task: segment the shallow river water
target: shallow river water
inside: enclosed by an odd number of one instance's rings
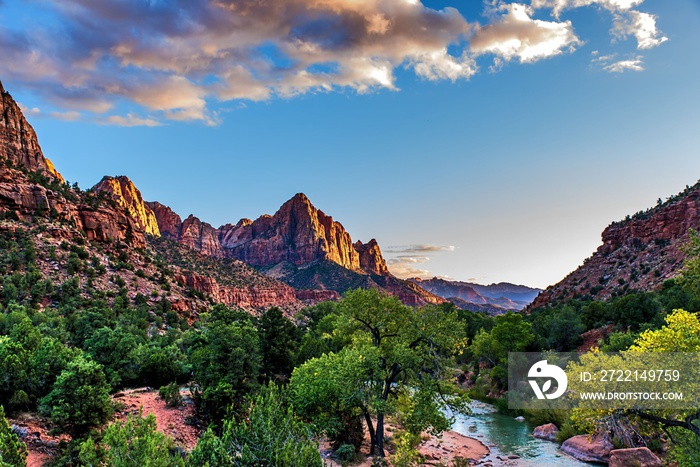
[[[510,465],[548,467],[582,467],[591,465],[576,460],[560,451],[557,443],[534,438],[531,434],[534,427],[526,422],[518,422],[513,417],[497,413],[496,409],[491,405],[477,401],[472,401],[472,414],[468,416],[457,416],[452,429],[460,433],[477,439],[489,447],[491,453],[488,458],[498,465],[497,456],[505,458],[509,455],[518,455],[520,459],[508,462]]]

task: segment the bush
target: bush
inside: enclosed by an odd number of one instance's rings
[[[26,465],[27,449],[25,445],[20,441],[18,436],[12,431],[6,420],[3,407],[0,404],[0,466],[7,467],[22,467]]]
[[[183,399],[180,393],[179,387],[174,381],[168,385],[162,386],[159,390],[159,395],[166,403],[170,407],[177,407],[183,404]]]
[[[343,444],[335,450],[334,455],[344,466],[356,459],[356,455],[355,446],[351,444]]]
[[[40,410],[64,431],[68,433],[74,438],[86,434],[91,428],[99,426],[107,420],[112,414],[111,400],[109,394],[110,388],[101,365],[87,358],[80,356],[68,364],[58,377],[51,392],[42,399]]]
[[[173,440],[157,430],[155,415],[151,414],[146,418],[129,416],[125,423],[114,423],[109,425],[105,431],[103,439],[99,445],[90,438],[80,444],[80,456],[81,465],[107,465],[113,467],[138,467],[142,466],[157,467],[184,467],[184,461],[174,446]]]

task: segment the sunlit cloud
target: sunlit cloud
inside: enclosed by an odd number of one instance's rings
[[[138,117],[130,113],[125,116],[116,115],[110,116],[104,119],[102,123],[128,127],[141,126],[153,127],[163,125],[159,121],[149,118]]]
[[[625,58],[619,58],[617,54],[612,54],[599,56],[596,50],[595,52],[594,50],[592,62],[593,66],[612,73],[622,73],[628,71],[634,71],[639,72],[644,71],[644,65],[642,57],[639,55],[630,56]]]
[[[400,278],[412,278],[416,277],[423,278],[433,277],[427,269],[423,269],[416,266],[429,262],[430,258],[426,256],[397,256],[399,257],[387,259],[387,265],[391,273]]]
[[[612,32],[615,37],[625,39],[629,36],[633,36],[637,39],[638,49],[649,49],[655,47],[668,40],[657,28],[656,23],[656,17],[650,14],[637,11],[630,11],[624,14],[616,15]]]
[[[150,125],[168,120],[204,122],[211,125],[219,123],[219,116],[244,101],[257,101],[347,90],[362,93],[384,90],[400,91],[396,69],[410,69],[419,79],[454,82],[469,79],[479,71],[479,60],[493,60],[489,69],[494,73],[508,62],[532,63],[576,50],[583,44],[571,21],[558,19],[560,14],[571,9],[593,5],[611,12],[613,23],[611,32],[615,40],[636,37],[639,49],[653,48],[668,39],[656,28],[656,16],[635,10],[644,0],[532,0],[530,4],[490,0],[485,24],[467,20],[456,8],[431,9],[417,0],[220,0],[149,2],[138,0],[46,0],[33,6],[44,10],[37,24],[20,24],[0,30],[0,76],[41,103],[43,117],[79,112],[82,119],[117,125]],[[555,20],[537,19],[539,9],[549,9]],[[113,116],[117,108],[121,118]],[[135,116],[149,114],[147,119]]]
[[[455,246],[447,245],[416,244],[411,245],[393,246],[389,246],[383,250],[388,253],[424,253],[446,251],[453,251],[457,248]]]
[[[638,59],[622,60],[618,61],[605,66],[604,69],[610,72],[621,73],[627,71],[644,71],[643,63],[641,59],[637,58]]]
[[[566,51],[572,51],[582,43],[573,32],[573,27],[571,21],[561,22],[553,22],[531,19],[533,10],[524,4],[503,4],[499,9],[505,13],[496,22],[480,28],[475,33],[470,42],[472,51],[477,54],[490,53],[505,61],[516,59],[523,63],[529,63],[561,54]]]

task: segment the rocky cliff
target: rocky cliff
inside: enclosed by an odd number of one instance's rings
[[[354,247],[350,236],[341,224],[314,207],[304,194],[297,194],[283,205],[273,216],[263,216],[252,222],[245,219],[234,226],[228,225],[220,229],[221,245],[229,255],[256,266],[266,266],[286,262],[299,266],[318,260],[328,260],[350,270],[360,270],[360,255]]]
[[[55,169],[51,161],[45,158],[40,147],[34,130],[25,118],[19,106],[5,89],[0,81],[0,162],[9,163],[14,166],[24,168],[32,172],[37,172],[54,179],[63,182],[63,178]]]
[[[115,201],[117,205],[125,209],[138,226],[146,233],[152,235],[159,236],[160,232],[155,214],[151,208],[146,205],[139,190],[134,185],[128,177],[124,176],[112,177],[106,176],[92,189],[98,193],[103,193],[110,197]]]
[[[688,242],[688,229],[700,230],[700,182],[655,207],[628,217],[622,221],[612,223],[602,233],[603,244],[579,267],[560,282],[544,290],[531,305],[532,309],[572,298],[590,297],[601,300],[633,290],[651,290],[660,286],[663,281],[676,275],[682,266],[685,255],[681,248]]]

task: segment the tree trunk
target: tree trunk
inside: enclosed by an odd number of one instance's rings
[[[371,444],[370,455],[373,456],[376,454],[376,446],[377,446],[375,430],[374,429],[369,412],[364,413],[366,423],[367,423]]]
[[[376,435],[376,442],[377,450],[376,455],[382,458],[386,457],[385,456],[384,447],[384,413],[380,412],[377,414]]]

